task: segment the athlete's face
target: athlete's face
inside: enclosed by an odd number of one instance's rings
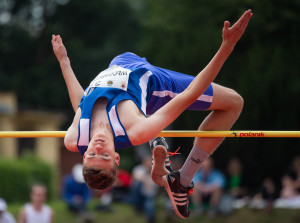
[[[101,133],[94,135],[89,144],[88,148],[84,155],[83,162],[83,164],[87,167],[96,167],[105,169],[109,169],[113,168],[114,164],[115,163],[118,167],[120,159],[120,158],[119,154],[115,152],[114,143],[112,139]]]

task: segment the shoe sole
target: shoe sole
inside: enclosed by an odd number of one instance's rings
[[[182,215],[180,213],[177,208],[177,206],[173,197],[172,191],[171,190],[167,181],[166,176],[162,177],[164,178],[165,185],[164,186],[166,190],[172,204],[174,211],[178,217],[182,218],[183,219],[187,219],[187,217],[185,217]]]
[[[166,184],[166,180],[164,176],[169,174],[170,173],[165,167],[165,160],[167,159],[168,153],[167,155],[167,150],[164,146],[160,145],[157,145],[153,150],[153,166],[151,172],[151,177],[153,181],[153,182],[159,186],[163,186]]]
[[[157,145],[153,150],[153,165],[151,173],[151,177],[154,183],[158,185],[159,186],[164,186],[167,192],[172,204],[174,210],[178,217],[183,218],[181,219],[186,219],[187,217],[182,216],[179,212],[168,183],[166,177],[170,172],[165,168],[165,160],[167,159],[168,153],[167,155],[167,150],[164,146],[160,145]]]

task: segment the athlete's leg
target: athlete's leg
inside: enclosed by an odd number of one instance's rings
[[[225,138],[196,138],[194,145],[188,157],[180,170],[167,175],[165,187],[171,200],[174,209],[177,215],[183,218],[189,217],[188,199],[189,199],[190,190],[193,186],[192,180],[203,162],[205,160],[210,156],[223,140]],[[213,83],[212,85],[213,89],[213,100],[209,109],[212,111],[201,124],[197,130],[229,130],[235,122],[239,116],[243,106],[243,98],[233,90]]]
[[[200,139],[197,138],[190,154],[180,171],[172,172],[165,177],[159,177],[167,173],[163,167],[167,151],[160,147],[160,151],[163,151],[165,156],[157,155],[158,161],[156,166],[159,167],[155,178],[154,179],[160,185],[163,183],[168,193],[175,211],[178,216],[185,218],[189,216],[188,199],[190,193],[190,189],[193,187],[192,180],[194,176],[200,167],[201,163],[213,152],[222,141],[224,139],[216,138],[206,138]],[[205,110],[209,108],[214,111],[203,121],[198,130],[229,130],[238,117],[243,104],[242,98],[236,93],[234,91],[216,84],[214,84],[208,88],[200,98],[187,109],[192,110]],[[193,80],[195,77],[157,67],[150,66],[149,68],[153,73],[155,81],[154,91],[147,105],[147,113],[152,114],[175,96],[185,90]]]
[[[233,90],[214,83],[212,85],[214,94],[212,103],[209,110],[213,110],[205,119],[201,124],[198,129],[203,131],[224,130],[229,130],[238,118],[241,112],[243,105],[243,100],[241,96]],[[187,187],[191,183],[194,176],[202,164],[205,159],[210,156],[213,152],[220,144],[225,138],[210,138],[196,137],[195,140],[194,145],[191,151],[182,168],[180,169],[181,179],[180,181],[183,186]]]
[[[238,93],[233,90],[214,83],[212,83],[213,89],[213,100],[209,110],[213,110],[205,119],[201,124],[198,129],[199,130],[211,131],[216,130],[229,130],[237,120],[242,110],[243,106],[243,99]],[[209,138],[197,137],[194,144],[199,148],[210,154],[217,148],[224,139],[225,138]]]

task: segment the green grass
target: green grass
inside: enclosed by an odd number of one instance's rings
[[[182,220],[177,217],[172,213],[174,217],[171,222],[178,223],[201,223],[270,223],[300,223],[300,210],[280,209],[276,209],[271,212],[267,213],[262,210],[257,211],[251,210],[247,208],[242,209],[238,210],[233,214],[229,216],[219,216],[212,219],[204,215],[203,217],[195,217],[191,216],[188,220]],[[94,222],[97,223],[144,223],[146,222],[144,217],[136,215],[131,206],[124,204],[112,204],[112,212],[104,212],[96,211],[94,207],[98,204],[95,200],[90,204],[89,208],[95,220]],[[64,203],[60,200],[56,200],[48,204],[55,210],[55,222],[60,223],[70,223],[77,222],[77,217],[73,214],[68,211]],[[157,207],[157,214],[156,223],[163,223],[167,222],[165,218],[166,212],[162,204],[160,202]],[[21,204],[9,204],[9,211],[17,218],[18,213],[21,206]]]

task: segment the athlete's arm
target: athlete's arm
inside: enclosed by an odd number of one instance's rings
[[[78,126],[79,120],[81,116],[81,110],[79,107],[78,110],[76,112],[75,116],[71,125],[68,129],[64,139],[64,143],[66,148],[70,151],[75,152],[79,152],[78,149],[77,145],[78,133]]]
[[[189,98],[192,103],[204,92],[213,81],[215,79],[221,68],[232,51],[234,47],[243,34],[245,30],[252,15],[251,10],[247,10],[233,26],[229,28],[230,23],[227,21],[224,22],[224,26],[222,34],[223,40],[220,48],[213,58],[205,68],[197,75],[193,81],[188,87],[185,91],[189,91]]]
[[[232,51],[235,45],[242,35],[243,34],[252,15],[251,10],[247,10],[241,17],[230,29],[229,27],[230,23],[225,20],[223,31],[223,40],[220,48],[218,51],[209,63],[195,78],[185,91],[178,95],[164,106],[158,110],[150,117],[146,119],[142,119],[131,128],[128,132],[131,142],[135,145],[144,143],[157,136],[160,132],[162,130],[170,124],[189,106],[203,93],[213,81],[219,72],[224,63]]]
[[[69,95],[74,111],[76,112],[80,103],[81,98],[84,92],[83,88],[82,87],[78,81],[72,69],[69,58],[68,58],[66,49],[62,42],[60,35],[54,36],[56,35],[52,35],[52,41],[53,50],[60,64],[64,79],[66,83]]]

